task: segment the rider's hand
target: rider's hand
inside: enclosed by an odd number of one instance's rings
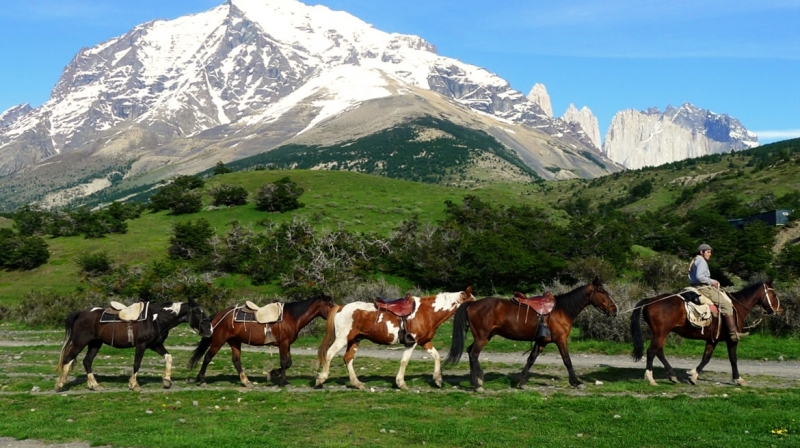
[[[720,285],[718,281],[714,280],[713,281],[713,285],[715,288],[719,288]]]

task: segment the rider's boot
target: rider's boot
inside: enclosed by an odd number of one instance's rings
[[[728,329],[730,336],[731,341],[737,341],[741,338],[750,334],[748,333],[741,333],[737,331],[737,326],[735,317],[732,315],[724,315],[723,318]]]

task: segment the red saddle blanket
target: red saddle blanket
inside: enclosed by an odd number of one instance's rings
[[[376,298],[375,305],[376,309],[380,311],[387,311],[391,312],[399,317],[406,317],[414,312],[416,304],[411,294],[406,294],[406,296],[400,299],[390,300],[380,297]]]
[[[512,301],[516,303],[528,306],[540,315],[546,315],[550,313],[555,306],[555,298],[551,291],[547,291],[541,296],[537,296],[529,298],[520,292],[515,292]]]

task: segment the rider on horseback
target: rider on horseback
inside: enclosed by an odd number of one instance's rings
[[[739,333],[737,330],[736,320],[733,314],[733,309],[732,302],[724,290],[720,288],[719,282],[710,277],[710,272],[707,261],[711,257],[712,249],[710,245],[703,243],[697,249],[698,253],[691,262],[688,276],[691,286],[695,287],[699,292],[709,298],[712,302],[718,306],[725,322],[726,326],[728,327],[731,340],[738,341],[740,338],[748,335],[748,333]]]

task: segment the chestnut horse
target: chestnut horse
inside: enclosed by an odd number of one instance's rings
[[[631,317],[630,327],[634,345],[633,357],[636,362],[643,358],[644,345],[639,316],[643,315],[653,334],[648,350],[645,377],[652,385],[656,385],[653,375],[653,359],[657,356],[667,371],[670,380],[674,383],[678,382],[674,370],[665,357],[663,349],[668,333],[673,332],[685,338],[707,341],[701,363],[689,372],[691,384],[696,384],[699,374],[710,360],[718,342],[725,339],[732,370],[733,381],[738,385],[746,385],[746,381],[739,376],[737,361],[737,351],[738,341],[731,341],[728,331],[718,331],[719,322],[715,318],[712,324],[702,329],[694,327],[688,322],[683,299],[675,294],[662,294],[638,302]],[[739,291],[730,294],[735,312],[737,326],[742,329],[746,316],[758,304],[768,313],[783,313],[779,301],[772,286],[772,279],[765,282],[752,284]]]
[[[165,358],[165,372],[163,376],[163,388],[171,388],[172,357],[164,347],[164,343],[171,329],[182,323],[188,322],[192,328],[202,336],[211,335],[210,320],[197,302],[190,298],[188,303],[171,302],[157,304],[149,302],[147,315],[144,320],[132,322],[100,322],[105,308],[95,308],[71,313],[65,320],[66,333],[58,364],[59,377],[56,384],[56,391],[62,391],[65,385],[73,362],[85,346],[89,347],[83,362],[87,375],[87,385],[90,390],[100,389],[92,370],[92,363],[103,344],[118,348],[135,348],[133,373],[129,380],[129,389],[138,390],[137,376],[145,350],[149,348]]]
[[[320,388],[328,377],[331,359],[343,348],[347,347],[344,357],[344,361],[347,367],[351,384],[361,390],[366,387],[357,377],[353,364],[359,342],[365,339],[377,344],[390,345],[399,343],[400,319],[392,313],[377,311],[374,304],[369,302],[352,302],[334,310],[327,323],[327,331],[318,351],[318,358],[321,368],[315,385]],[[413,338],[415,343],[404,352],[396,379],[397,386],[404,391],[408,389],[404,379],[405,370],[416,346],[420,345],[431,355],[435,363],[433,376],[436,386],[442,387],[441,363],[439,354],[431,342],[439,326],[451,317],[460,304],[474,300],[471,286],[462,292],[442,293],[433,296],[413,297],[415,304],[415,311],[406,318],[406,330]]]
[[[216,313],[212,317],[213,334],[202,339],[193,353],[189,362],[189,368],[193,368],[202,356],[205,355],[196,381],[200,386],[205,386],[205,373],[208,365],[222,346],[226,343],[232,348],[232,360],[243,386],[253,387],[242,367],[240,358],[242,342],[253,346],[278,345],[280,357],[280,368],[269,372],[270,378],[278,377],[278,385],[287,386],[286,371],[292,364],[290,346],[298,337],[300,330],[319,316],[326,320],[335,305],[332,298],[323,294],[314,297],[296,302],[285,303],[282,321],[271,324],[263,324],[255,322],[236,322],[234,318],[236,307],[231,307]],[[270,325],[271,338],[267,338],[266,325]]]
[[[534,341],[534,346],[520,375],[518,387],[523,387],[527,381],[528,372],[546,345],[552,342],[556,344],[569,374],[569,383],[576,388],[582,385],[573,368],[567,346],[568,339],[574,320],[581,311],[590,304],[612,316],[616,315],[617,307],[610,295],[604,288],[598,277],[592,283],[579,287],[570,292],[556,296],[556,303],[553,311],[544,318],[551,334],[535,341],[539,323],[536,317],[525,316],[525,309],[520,313],[520,305],[504,298],[488,297],[474,302],[461,305],[455,314],[453,328],[451,348],[445,363],[452,366],[459,361],[463,353],[467,328],[471,330],[474,342],[467,348],[470,364],[470,382],[477,391],[483,391],[484,372],[480,367],[479,356],[486,344],[496,335],[516,341]]]

